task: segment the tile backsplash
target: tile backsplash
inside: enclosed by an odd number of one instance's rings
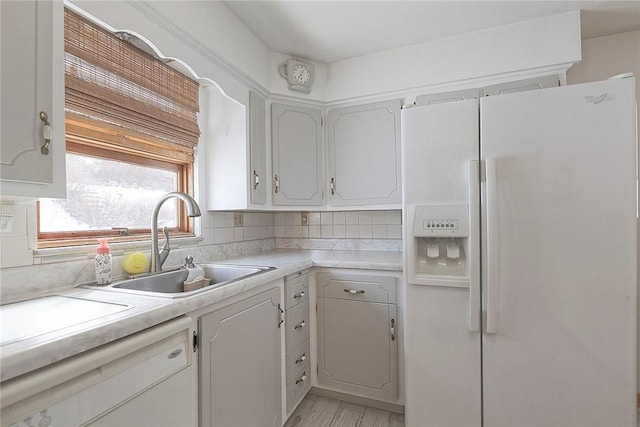
[[[206,225],[203,221],[202,230],[202,234],[204,238],[204,244],[217,244],[237,242],[270,238],[274,238],[274,214],[267,212],[237,212],[227,211],[225,212],[212,212],[213,222],[209,221]]]
[[[401,210],[383,210],[381,211],[346,211],[324,212],[282,212],[274,214],[274,234],[275,238],[318,239],[392,239],[402,240]]]

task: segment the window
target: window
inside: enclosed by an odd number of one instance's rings
[[[194,150],[200,135],[197,120],[199,108],[198,83],[127,42],[129,34],[113,34],[67,9],[65,13],[65,117],[67,177],[67,200],[41,200],[38,209],[38,229],[39,247],[94,243],[96,237],[113,236],[115,240],[132,240],[149,237],[152,210],[159,197],[171,191],[181,191],[192,194]],[[192,224],[178,204],[177,198],[163,204],[159,219],[159,227],[169,227],[173,235],[193,235]]]

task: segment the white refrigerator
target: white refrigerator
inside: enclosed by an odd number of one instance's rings
[[[448,426],[636,426],[637,175],[635,78],[625,78],[402,109],[403,206],[406,395],[405,416],[407,427]]]

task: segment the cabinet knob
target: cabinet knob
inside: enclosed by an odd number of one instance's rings
[[[346,289],[345,289],[344,288],[344,292],[352,294],[364,294],[365,292],[365,290]]]
[[[41,147],[41,154],[45,155],[49,155],[49,146],[51,142],[52,138],[52,130],[50,122],[48,120],[48,116],[46,112],[42,111],[39,113],[39,117],[43,124],[43,137],[44,143]]]
[[[303,328],[306,324],[305,320],[302,321],[298,324],[294,326],[294,328],[295,330]]]
[[[306,359],[306,353],[302,353],[304,354],[299,358],[295,360],[295,364],[298,364],[304,362]]]
[[[294,299],[301,298],[302,298],[306,295],[305,294],[303,291],[294,295]]]

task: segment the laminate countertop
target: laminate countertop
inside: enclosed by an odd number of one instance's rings
[[[214,262],[277,267],[272,270],[187,297],[171,298],[138,295],[111,291],[81,288],[70,288],[55,292],[50,295],[82,300],[89,304],[101,302],[120,307],[119,311],[86,321],[81,321],[69,326],[56,327],[60,322],[51,321],[51,331],[36,325],[12,325],[2,321],[2,328],[37,326],[38,333],[25,339],[10,341],[0,348],[0,381],[5,381],[132,334],[259,287],[301,270],[314,266],[323,267],[378,270],[402,272],[402,252],[364,251],[282,250],[275,250],[215,261]],[[47,313],[34,313],[29,307],[37,307],[27,302],[20,302],[20,322],[42,322],[47,320]],[[42,294],[32,301],[42,300]]]

